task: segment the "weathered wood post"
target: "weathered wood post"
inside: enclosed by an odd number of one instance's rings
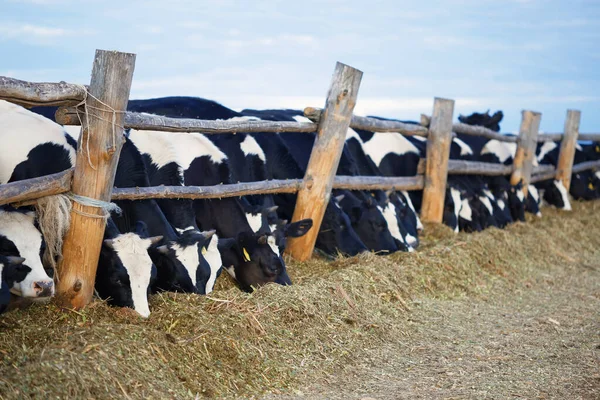
[[[443,219],[443,213],[447,180],[448,164],[452,139],[452,123],[454,107],[454,100],[439,98],[435,98],[432,116],[429,128],[429,132],[427,142],[427,151],[425,167],[425,180],[422,203],[421,218],[424,222],[428,222],[441,223]]]
[[[135,62],[135,54],[96,50],[89,92],[86,100],[88,112],[79,140],[77,157],[72,186],[72,194],[106,202],[110,201],[119,156],[123,141],[123,112],[126,108],[129,97]],[[57,301],[64,306],[80,308],[88,304],[91,300],[94,288],[95,276],[106,222],[104,209],[79,203],[74,200],[71,215],[71,226],[64,240],[63,251],[63,258],[58,267]]]
[[[577,110],[567,110],[567,117],[565,122],[564,135],[561,144],[559,156],[556,173],[556,180],[561,180],[568,193],[570,188],[571,179],[577,140],[579,131],[581,112]]]
[[[513,161],[513,171],[511,175],[510,184],[515,185],[522,181],[523,185],[523,193],[527,197],[533,166],[533,161],[535,156],[537,139],[541,118],[541,113],[525,110],[522,113],[522,118],[516,152]]]
[[[336,65],[326,102],[318,127],[315,141],[304,178],[303,187],[298,191],[297,201],[293,216],[293,221],[309,218],[313,219],[313,228],[303,237],[291,239],[287,250],[294,258],[303,261],[309,259],[312,255],[317,237],[331,193],[333,181],[336,173],[345,141],[346,135],[354,109],[363,72],[338,62]]]

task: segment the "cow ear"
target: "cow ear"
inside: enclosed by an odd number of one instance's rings
[[[160,253],[164,254],[168,254],[169,253],[169,249],[167,245],[162,245],[157,247],[156,246],[156,250]]]
[[[160,235],[156,236],[147,238],[150,240],[151,244],[152,245],[150,246],[155,245],[162,241],[163,237],[162,235]]]
[[[140,220],[136,222],[134,231],[137,234],[141,237],[145,237],[149,236],[146,223]]]
[[[6,257],[7,265],[14,266],[16,266],[22,264],[25,260],[26,259],[22,257],[12,256],[8,256]]]
[[[114,240],[112,239],[105,239],[103,242],[105,246],[111,249],[114,249]]]
[[[503,118],[503,112],[500,110],[495,113],[494,114],[491,118],[492,122],[497,124],[501,122]]]
[[[335,197],[335,201],[338,203],[341,203],[345,197],[345,195],[343,194]]]
[[[305,220],[298,221],[290,224],[286,226],[285,231],[285,237],[299,237],[303,236],[312,228],[313,224],[313,219],[303,219]]]

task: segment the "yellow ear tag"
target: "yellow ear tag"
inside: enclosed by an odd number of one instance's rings
[[[592,183],[590,183],[589,182],[588,187],[590,190],[594,190],[594,187]]]
[[[202,255],[206,255],[207,251],[206,247],[202,247],[202,251],[201,249]]]
[[[244,260],[247,262],[251,261],[250,257],[246,249],[244,247],[243,250]]]
[[[596,146],[596,152],[600,152],[600,146]]]

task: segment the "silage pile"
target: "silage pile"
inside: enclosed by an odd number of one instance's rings
[[[542,221],[531,217],[527,224],[516,224],[504,230],[491,229],[479,234],[454,234],[445,228],[428,226],[419,252],[381,257],[370,255],[332,261],[319,259],[304,263],[289,262],[290,274],[295,284],[292,288],[270,285],[250,295],[239,292],[222,278],[218,290],[206,297],[168,293],[154,296],[151,303],[152,314],[148,320],[141,320],[132,312],[110,308],[100,301],[80,312],[59,310],[54,306],[36,306],[0,317],[0,397],[34,396],[46,398],[60,396],[104,398],[181,398],[259,395],[266,392],[284,392],[322,377],[356,361],[366,349],[377,347],[403,334],[403,322],[415,299],[424,296],[443,298],[462,296],[492,296],[495,282],[519,282],[526,278],[529,271],[567,263],[587,263],[600,258],[600,203],[575,204],[573,214],[546,210]]]

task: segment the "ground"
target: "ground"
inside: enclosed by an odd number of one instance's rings
[[[98,301],[83,311],[59,310],[54,304],[16,311],[0,317],[0,398],[34,397],[139,398],[253,398],[446,399],[519,398],[600,399],[600,203],[576,204],[571,214],[546,209],[541,220],[532,217],[505,230],[491,229],[481,233],[455,235],[442,227],[428,226],[419,252],[381,257],[370,255],[332,261],[318,259],[305,263],[289,262],[294,287],[270,285],[251,295],[242,294],[222,278],[217,291],[206,297],[171,294],[153,296],[149,320],[141,320],[131,312],[115,310]]]

